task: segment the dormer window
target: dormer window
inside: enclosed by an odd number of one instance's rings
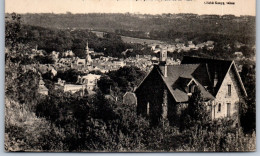
[[[197,88],[197,84],[196,83],[193,79],[188,83],[187,88],[188,86],[188,93],[191,94],[195,92],[196,92]]]

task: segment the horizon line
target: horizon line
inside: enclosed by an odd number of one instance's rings
[[[168,14],[173,15],[181,15],[181,14],[183,15],[188,14],[201,16],[206,15],[215,15],[219,16],[232,15],[236,17],[247,16],[256,17],[256,15],[251,15],[247,14],[243,15],[227,14],[206,14],[190,13],[164,13],[156,14],[142,13],[136,12],[132,13],[128,12],[123,13],[121,12],[94,12],[82,13],[84,12],[80,13],[73,13],[69,11],[63,13],[47,12],[28,12],[24,13],[14,12],[5,12],[5,14],[10,14],[14,13],[19,14],[49,14],[64,15],[69,14],[67,15],[71,14],[74,15],[85,14],[83,15],[92,14],[122,14],[139,15],[146,15],[155,16]]]

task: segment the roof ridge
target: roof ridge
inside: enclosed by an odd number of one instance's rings
[[[223,61],[231,62],[235,60],[232,59],[226,59],[220,58],[216,58],[212,57],[214,58],[208,57],[204,57],[190,56],[183,56],[183,60],[184,58],[188,58],[201,59],[210,60]]]

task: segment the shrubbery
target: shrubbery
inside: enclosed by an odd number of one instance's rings
[[[29,111],[26,106],[21,106],[21,104],[7,98],[5,100],[5,150],[8,151],[62,151],[66,151],[66,147],[64,147],[64,140],[65,135],[62,128],[57,127],[50,122],[46,121],[46,119],[37,117],[33,112]]]

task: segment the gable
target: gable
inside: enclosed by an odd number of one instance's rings
[[[216,98],[220,98],[220,96],[223,96],[228,97],[227,94],[228,89],[227,86],[230,85],[231,85],[231,94],[234,93],[231,98],[238,99],[243,96],[247,96],[247,94],[241,79],[239,74],[233,61],[232,64],[225,77],[216,96]],[[223,94],[223,92],[226,92],[226,94]]]
[[[146,90],[151,87],[155,84],[164,84],[164,83],[161,76],[157,66],[154,66],[152,70],[150,71],[139,85],[135,90],[134,92],[136,93],[140,92],[144,92],[142,91]]]
[[[243,92],[242,92],[240,84],[233,69],[229,70],[223,81],[223,82],[219,90],[219,91],[216,96],[216,101],[222,103],[226,104],[227,103],[232,103],[232,104],[240,101],[240,99],[242,96]]]

